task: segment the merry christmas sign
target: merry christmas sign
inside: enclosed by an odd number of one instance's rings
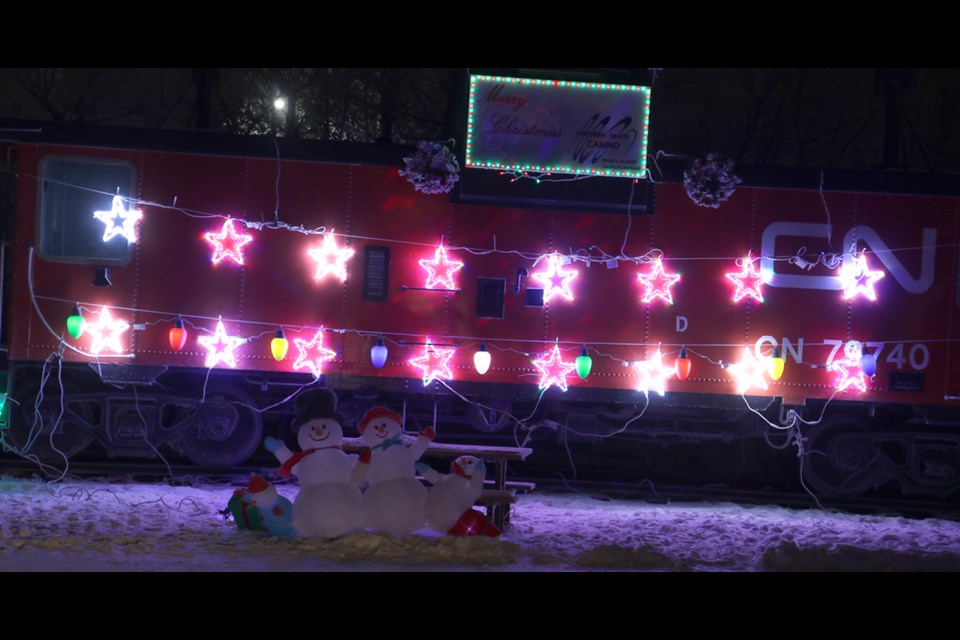
[[[471,79],[466,157],[467,168],[520,172],[642,178],[647,166],[651,89],[643,86],[474,75]]]

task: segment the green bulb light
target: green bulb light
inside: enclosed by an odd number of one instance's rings
[[[85,326],[85,321],[79,308],[77,305],[67,320],[67,332],[75,341],[81,338],[84,332]]]

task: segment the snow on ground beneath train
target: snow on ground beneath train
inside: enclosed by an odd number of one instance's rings
[[[424,570],[543,571],[604,570],[674,571],[867,570],[960,570],[960,523],[940,520],[919,520],[719,504],[652,505],[641,502],[600,501],[587,496],[539,494],[524,497],[515,508],[512,529],[501,539],[452,539],[427,534],[398,539],[361,532],[335,541],[274,539],[239,530],[220,515],[232,493],[232,487],[211,485],[177,486],[124,483],[77,483],[50,486],[38,481],[0,479],[0,571],[275,571]],[[285,486],[280,492],[292,498],[297,489]]]

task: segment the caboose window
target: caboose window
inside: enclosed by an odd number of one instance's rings
[[[135,170],[130,164],[119,161],[84,159],[47,158],[41,163],[40,202],[37,244],[41,255],[51,261],[111,266],[127,264],[131,259],[133,247],[121,234],[104,243],[104,224],[93,216],[96,211],[110,211],[115,195],[130,197],[135,191]]]

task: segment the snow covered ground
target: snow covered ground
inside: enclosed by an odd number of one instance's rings
[[[0,571],[406,571],[410,570],[553,571],[614,570],[671,571],[894,570],[960,571],[960,523],[940,520],[916,520],[721,504],[655,506],[640,502],[605,502],[584,496],[540,494],[524,497],[514,511],[513,528],[501,540],[441,538],[427,533],[399,540],[361,532],[336,541],[272,539],[240,530],[219,515],[232,494],[231,487],[211,485],[188,487],[126,483],[77,483],[46,485],[38,481],[0,478]],[[280,492],[292,498],[297,489],[285,486]]]

